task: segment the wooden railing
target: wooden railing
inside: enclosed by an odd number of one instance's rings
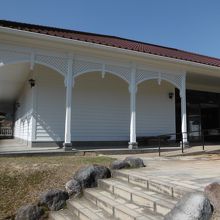
[[[13,132],[11,127],[1,127],[0,130],[0,137],[12,137],[13,136]]]

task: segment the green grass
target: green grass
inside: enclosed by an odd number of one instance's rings
[[[72,177],[76,170],[83,166],[91,164],[100,164],[108,166],[114,159],[109,157],[99,156],[51,156],[47,157],[43,156],[37,156],[35,157],[8,157],[0,158],[0,190],[1,194],[0,205],[0,219],[3,219],[14,214],[19,207],[28,203],[35,203],[40,194],[45,191],[51,189],[63,189],[66,182]]]

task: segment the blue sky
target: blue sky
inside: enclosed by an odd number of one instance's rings
[[[4,19],[23,22],[47,25],[90,32],[113,35],[142,41],[181,49],[208,55],[220,58],[220,0],[1,0],[0,15],[0,19]]]

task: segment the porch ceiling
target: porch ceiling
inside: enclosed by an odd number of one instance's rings
[[[186,80],[186,88],[192,90],[204,91],[209,92],[220,93],[220,78],[219,76],[211,75],[212,74],[206,75],[198,73],[194,73],[190,72],[192,73],[187,73]]]
[[[220,85],[220,77],[218,77],[207,75],[200,75],[196,73],[187,73],[186,82],[187,83],[192,83],[204,85],[210,86],[214,86],[219,87]]]
[[[15,101],[24,85],[24,83],[28,78],[28,74],[29,76],[30,69],[28,64],[11,64],[9,65],[8,65],[0,67],[0,102],[4,101],[5,102],[10,102]]]

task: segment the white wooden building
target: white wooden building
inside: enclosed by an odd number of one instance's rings
[[[104,146],[108,143],[115,144],[129,143],[130,148],[137,147],[136,137],[159,135],[178,132],[177,126],[183,133],[183,140],[187,143],[187,128],[193,130],[191,116],[187,116],[188,110],[186,99],[186,91],[196,91],[214,94],[220,94],[220,59],[214,58],[170,48],[115,37],[42,26],[6,21],[0,21],[0,112],[9,111],[13,108],[13,136],[24,141],[30,146],[44,146],[63,145],[67,148],[78,145],[100,144]],[[177,104],[176,100],[177,90],[179,90],[181,111],[180,119],[177,124]],[[218,126],[220,121],[220,111],[218,111]]]

